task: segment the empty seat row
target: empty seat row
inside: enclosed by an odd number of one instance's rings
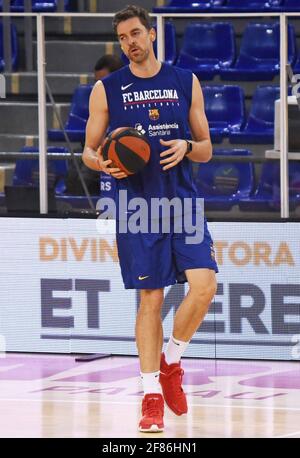
[[[219,74],[222,80],[232,81],[263,80],[271,80],[279,73],[280,47],[280,28],[278,23],[249,23],[244,32],[241,43],[240,51],[237,57],[236,52],[235,36],[232,24],[226,22],[216,23],[190,23],[187,27],[184,35],[183,44],[176,62],[176,36],[174,24],[168,21],[165,25],[165,61],[170,64],[176,63],[180,67],[189,69],[195,73],[200,80],[210,80]],[[289,25],[288,30],[288,61],[293,67],[295,72],[300,72],[300,55],[297,56],[295,31],[293,26]],[[12,25],[11,30],[13,69],[16,71],[18,50],[16,28]],[[2,64],[0,71],[2,71],[4,66],[3,56],[2,27],[0,22],[0,57]],[[127,58],[123,55],[124,62],[128,62]],[[156,53],[156,41],[154,45]]]
[[[253,96],[249,114],[247,119],[245,115],[244,92],[239,86],[208,86],[203,88],[203,93],[205,105],[205,110],[210,129],[211,138],[213,143],[220,143],[225,137],[229,138],[230,143],[235,144],[269,144],[273,143],[274,133],[274,106],[275,100],[279,99],[280,95],[279,87],[275,86],[258,86]]]
[[[253,163],[247,162],[236,162],[231,160],[222,162],[213,161],[199,164],[195,180],[199,195],[205,199],[205,209],[211,211],[229,211],[233,206],[238,205],[241,211],[278,211],[280,208],[280,166],[279,161],[268,161],[263,164],[261,173],[257,185],[255,185],[255,179]],[[293,210],[300,205],[300,161],[289,161],[289,197],[290,209]],[[214,150],[214,156],[249,156],[252,154],[247,150],[235,149],[237,150]]]
[[[212,80],[216,75],[220,75],[221,79],[225,81],[263,81],[272,80],[280,71],[280,28],[279,23],[249,23],[246,27],[241,42],[240,51],[237,57],[235,35],[233,25],[227,22],[207,23],[190,23],[185,30],[182,47],[177,58],[176,53],[176,34],[174,24],[170,22],[165,22],[165,61],[170,64],[176,63],[177,66],[188,69],[194,72],[200,80]],[[295,72],[300,72],[300,57],[297,53],[295,30],[293,26],[288,25],[288,61],[293,67]],[[124,63],[128,63],[127,56],[122,55]]]
[[[203,88],[203,93],[205,105],[205,111],[209,124],[211,136],[213,143],[220,143],[224,137],[228,137],[231,144],[272,144],[274,137],[274,101],[280,98],[280,91],[278,86],[258,86],[254,93],[248,117],[246,118],[245,113],[244,94],[242,89],[237,86],[208,86]]]
[[[197,3],[193,0],[170,0],[167,6],[163,7],[154,8],[154,12],[170,13],[208,11],[213,12],[240,11],[276,11],[300,11],[300,6],[298,0],[214,0],[197,0]],[[32,0],[32,10],[35,12],[49,12],[57,10],[57,0],[48,0],[44,1],[40,0]],[[11,12],[24,12],[24,0],[11,0]],[[71,0],[64,0],[65,7],[66,11],[70,9]],[[0,0],[0,10],[4,1]]]
[[[242,80],[271,80],[279,73],[280,65],[280,28],[279,23],[248,23],[242,37],[239,55],[236,56],[235,34],[231,23],[190,23],[186,28],[183,40],[183,45],[179,53],[176,65],[192,70],[200,79],[209,80],[213,79],[215,75],[219,74],[221,79],[229,81]],[[300,57],[297,56],[295,31],[293,26],[288,25],[288,62],[293,66],[295,71],[300,71]]]
[[[58,4],[58,0],[49,0],[45,1],[37,0],[32,0],[32,4],[31,7],[33,12],[50,12],[57,11]],[[12,0],[10,3],[10,11],[13,12],[24,12],[25,9],[24,0]],[[71,9],[71,0],[64,0],[64,7],[65,11],[70,11]],[[3,1],[1,0],[0,1],[0,10],[2,10],[3,5]]]
[[[233,156],[240,157],[251,156],[251,151],[244,149],[229,150],[219,149],[214,151],[214,156],[223,156],[223,162],[213,160],[207,163],[202,163],[198,165],[195,181],[199,197],[204,197],[206,210],[215,211],[227,211],[237,204],[242,211],[269,211],[280,210],[280,166],[279,161],[268,161],[263,164],[257,186],[255,182],[254,166],[252,162],[240,162],[231,159],[226,161],[226,156]],[[79,207],[87,203],[86,198],[81,196],[69,196],[66,191],[66,179],[68,171],[68,163],[64,160],[50,160],[48,164],[48,187],[54,189],[56,198],[70,204],[74,207]],[[13,186],[22,186],[39,187],[39,167],[37,159],[18,159],[16,165],[13,180]],[[300,204],[300,161],[289,161],[289,191],[290,207],[293,211]],[[104,174],[99,174],[99,194],[96,199],[101,195],[114,198],[115,194],[114,187],[114,181],[111,177]],[[49,147],[48,152],[64,153],[68,151],[64,148]],[[38,152],[38,148],[24,147],[22,153]],[[103,179],[112,181],[109,186],[105,185],[100,189],[100,183]]]
[[[204,98],[206,115],[209,123],[211,138],[214,143],[221,143],[224,137],[228,137],[231,143],[237,144],[264,143],[273,143],[274,131],[274,102],[280,97],[279,87],[275,86],[258,86],[253,96],[251,108],[248,118],[246,118],[245,109],[244,92],[240,87],[231,85],[225,86],[217,85],[203,87],[203,94]],[[65,125],[65,129],[71,141],[84,143],[86,123],[89,115],[89,98],[93,85],[79,85],[74,92],[68,119]],[[63,141],[65,140],[63,131],[59,129],[49,129],[47,138],[51,141]]]
[[[208,12],[264,12],[271,12],[300,11],[300,5],[298,0],[196,0],[198,1],[190,0],[170,0],[167,6],[153,8],[153,11],[157,13],[185,13]]]

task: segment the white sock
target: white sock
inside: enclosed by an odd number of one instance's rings
[[[175,339],[172,334],[167,345],[165,353],[165,358],[168,365],[174,363],[179,363],[180,360],[183,354],[189,343],[189,341],[187,342],[181,341],[177,339]]]
[[[143,390],[145,395],[151,393],[162,393],[161,386],[159,382],[159,377],[160,371],[156,371],[158,372],[146,373],[140,373],[141,375],[142,382],[143,386]]]

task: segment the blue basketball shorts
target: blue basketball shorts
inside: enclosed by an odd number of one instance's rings
[[[116,234],[118,253],[121,271],[125,289],[156,289],[161,288],[178,283],[183,283],[187,281],[185,270],[189,269],[204,268],[210,269],[218,272],[212,238],[208,230],[206,221],[204,218],[204,228],[202,241],[196,244],[188,244],[186,241],[187,232],[177,233],[170,231],[170,233],[121,233],[117,230]]]

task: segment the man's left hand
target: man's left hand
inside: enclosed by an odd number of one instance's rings
[[[166,164],[163,168],[163,170],[166,170],[177,165],[184,157],[187,150],[187,143],[186,141],[181,139],[177,139],[166,141],[160,139],[160,143],[165,146],[168,146],[169,148],[160,154],[161,157],[170,156],[160,161],[160,164]]]

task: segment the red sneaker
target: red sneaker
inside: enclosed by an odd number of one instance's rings
[[[164,399],[169,408],[177,415],[181,415],[187,413],[188,410],[186,396],[182,388],[182,380],[184,373],[183,369],[181,367],[180,363],[173,363],[169,365],[166,362],[164,353],[163,352],[161,356],[160,373],[159,381],[161,383]]]
[[[164,414],[164,400],[162,395],[158,393],[151,393],[144,396],[142,403],[142,418],[139,424],[139,431],[144,432],[160,432],[164,430],[163,416]]]

